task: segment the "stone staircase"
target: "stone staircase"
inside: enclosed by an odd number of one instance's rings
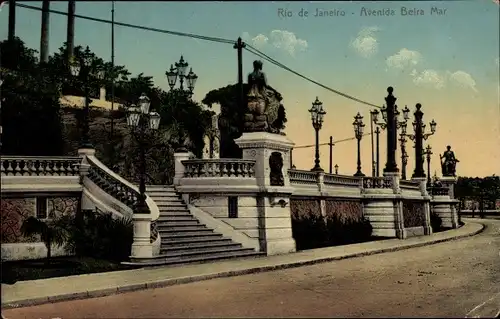
[[[156,203],[160,211],[160,216],[157,222],[158,230],[161,237],[161,247],[160,256],[156,256],[153,263],[160,265],[192,263],[197,263],[222,259],[252,257],[266,255],[249,248],[244,248],[241,244],[236,243],[202,224],[192,215],[184,202],[180,197],[173,186],[152,185],[148,185],[146,192]]]

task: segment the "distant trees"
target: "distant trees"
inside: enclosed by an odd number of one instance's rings
[[[500,198],[500,177],[495,175],[482,178],[478,177],[473,178],[471,177],[459,177],[455,189],[455,197],[461,201],[461,205],[462,207],[467,199],[475,201],[479,204],[481,210],[491,207],[491,209],[494,209],[496,200]]]

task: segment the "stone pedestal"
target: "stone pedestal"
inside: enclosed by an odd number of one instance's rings
[[[443,187],[447,187],[449,190],[449,197],[452,199],[454,199],[454,187],[457,182],[457,177],[453,176],[444,176],[438,179],[442,183]]]
[[[182,161],[190,159],[192,153],[188,152],[175,152],[174,155],[174,167],[175,173],[173,181],[173,183],[175,186],[179,185],[179,181],[184,175],[185,168],[183,164],[182,165]]]
[[[292,234],[290,203],[290,197],[293,190],[290,186],[288,174],[288,164],[290,160],[290,151],[295,144],[284,135],[266,133],[268,132],[251,132],[245,133],[239,138],[234,141],[243,151],[243,160],[256,160],[255,169],[256,182],[259,189],[259,193],[257,198],[259,231],[259,239],[261,250],[266,252],[267,255],[285,254],[296,251],[296,246]]]
[[[133,242],[131,250],[131,260],[134,261],[151,258],[153,257],[153,246],[151,242],[151,218],[150,214],[133,214]]]
[[[459,225],[458,220],[458,216],[456,208],[457,201],[449,197],[449,195],[434,195],[431,204],[433,213],[440,217],[442,221],[442,227],[447,228],[458,228]]]
[[[421,194],[425,201],[424,204],[424,234],[427,235],[432,235],[431,219],[430,215],[431,211],[430,200],[431,202],[432,198],[429,193],[428,195],[427,188],[427,181],[426,177],[415,177],[411,179],[414,181],[418,181],[419,183]]]

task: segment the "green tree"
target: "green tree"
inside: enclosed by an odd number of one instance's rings
[[[69,216],[62,216],[58,218],[49,220],[43,221],[31,216],[23,222],[20,230],[23,236],[30,237],[35,235],[39,235],[42,241],[45,245],[47,249],[47,262],[50,262],[52,255],[52,245],[60,246],[64,245],[69,235],[67,228]]]
[[[3,128],[2,141],[2,153],[12,155],[37,155],[41,156],[62,155],[63,149],[63,143],[59,101],[60,83],[55,76],[44,67],[40,66],[35,56],[36,51],[26,47],[20,39],[17,38],[13,41],[0,41],[1,57],[1,77],[3,81],[2,88],[2,124]]]

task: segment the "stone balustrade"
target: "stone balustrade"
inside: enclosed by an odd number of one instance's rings
[[[330,174],[326,174],[325,172],[324,177],[324,184],[327,185],[349,186],[354,187],[359,187],[361,186],[359,177],[340,175]]]
[[[81,157],[49,157],[27,156],[2,156],[0,162],[0,170],[2,176],[78,176],[80,172]]]
[[[288,172],[291,184],[299,184],[314,185],[318,183],[318,172],[301,170],[290,169]]]
[[[125,184],[120,181],[110,174],[109,174],[96,163],[94,162],[93,157],[87,157],[87,161],[89,166],[87,177],[100,188],[107,193],[132,209],[134,209],[139,197],[139,192]]]
[[[435,186],[433,186],[428,188],[428,192],[433,196],[448,196],[449,194],[449,189],[450,188],[441,186],[442,187]]]
[[[405,189],[418,190],[420,189],[420,183],[419,181],[407,180],[400,180],[399,183],[401,189]]]
[[[378,188],[387,189],[393,188],[393,179],[390,177],[363,177],[363,188],[370,189]]]
[[[224,158],[222,159],[201,159],[183,160],[182,163],[184,166],[184,178],[194,178],[217,177],[228,177],[251,178],[255,178],[255,160],[232,159]]]

